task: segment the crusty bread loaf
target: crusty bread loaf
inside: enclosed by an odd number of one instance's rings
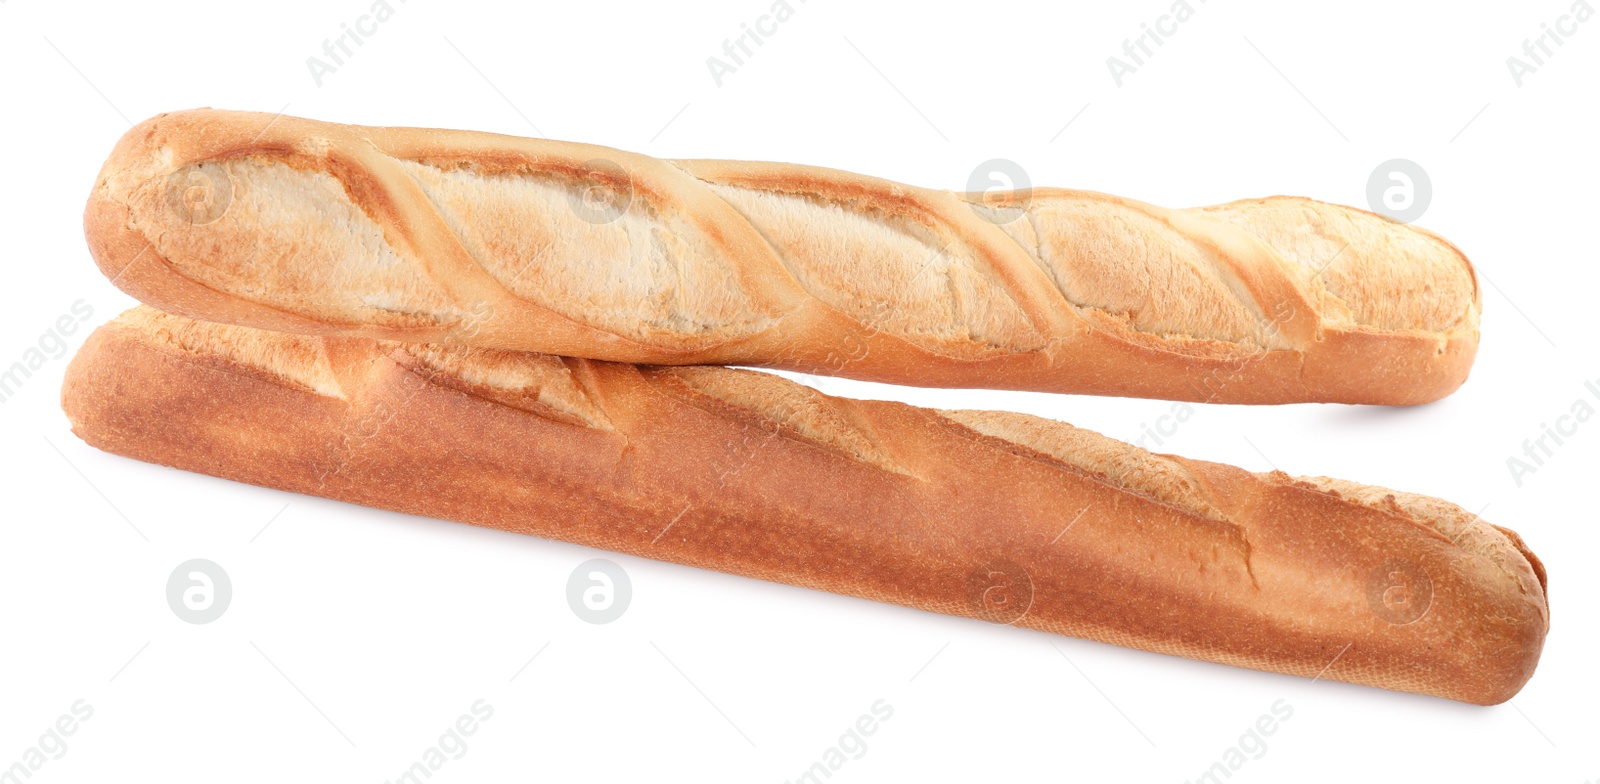
[[[140,307],[93,333],[68,369],[62,402],[76,434],[105,451],[245,482],[584,544],[652,558],[1215,662],[1493,704],[1513,696],[1534,671],[1548,627],[1544,569],[1517,537],[1443,501],[1323,478],[1299,479],[1148,452],[1065,424],[1014,413],[925,410],[901,404],[833,398],[766,373],[715,367],[647,367],[513,352],[304,336],[198,322]]]
[[[1282,196],[1178,211],[1095,193],[1046,188],[975,195],[931,190],[833,170],[789,164],[662,160],[597,146],[466,132],[349,126],[255,113],[197,110],[158,116],[131,129],[116,147],[93,189],[85,217],[90,247],[102,270],[127,293],[170,312],[206,320],[303,333],[513,349],[624,362],[757,365],[915,385],[1005,388],[1236,403],[1335,402],[1414,405],[1443,397],[1464,382],[1477,349],[1480,297],[1473,268],[1456,248],[1437,236],[1360,210]]]

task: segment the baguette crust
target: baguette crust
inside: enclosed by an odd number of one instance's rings
[[[68,368],[62,403],[77,435],[98,448],[138,459],[270,487],[523,533],[748,576],[1215,662],[1491,704],[1511,698],[1532,674],[1548,628],[1544,569],[1516,536],[1443,501],[1323,478],[1301,479],[1148,452],[1069,425],[1014,413],[925,410],[901,404],[833,398],[766,373],[714,367],[648,367],[489,350],[419,346],[351,338],[313,338],[193,321],[140,306],[93,333]]]
[[[1025,389],[1233,403],[1341,402],[1404,405],[1438,400],[1464,382],[1476,353],[1481,298],[1473,268],[1455,247],[1435,235],[1367,212],[1298,198],[1278,197],[1176,211],[1102,194],[1046,188],[983,195],[930,190],[834,170],[790,164],[657,159],[602,147],[470,132],[351,126],[245,112],[196,110],[157,116],[131,129],[114,149],[95,186],[84,217],[90,246],[98,265],[123,291],[169,312],[219,322],[302,333],[510,349],[622,362],[756,365],[914,385]]]

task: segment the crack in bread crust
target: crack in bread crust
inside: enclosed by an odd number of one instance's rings
[[[711,398],[762,424],[764,429],[788,434],[849,459],[892,473],[910,476],[910,472],[880,447],[868,424],[852,414],[840,401],[810,388],[765,372],[717,367],[663,367],[652,372],[674,379],[695,393]]]
[[[980,356],[988,353],[1037,351],[1044,346],[1044,338],[982,260],[980,251],[946,232],[941,236],[936,221],[921,221],[886,212],[867,200],[833,200],[814,193],[793,193],[709,182],[710,189],[736,209],[765,238],[806,291],[871,329],[902,336],[914,343],[951,356]]]
[[[419,344],[386,343],[392,359],[404,366],[415,369],[432,382],[482,396],[567,423],[607,431],[616,429],[603,410],[576,379],[564,358],[550,355],[533,355],[516,352]]]
[[[1456,505],[1434,497],[1396,491],[1387,488],[1327,477],[1291,477],[1280,472],[1260,475],[1265,480],[1297,486],[1335,497],[1345,501],[1399,516],[1431,529],[1464,551],[1486,559],[1504,574],[1519,582],[1525,590],[1544,592],[1543,568],[1515,536]]]
[[[1409,330],[1442,334],[1477,329],[1476,282],[1470,266],[1460,251],[1436,236],[1372,213],[1304,199],[1279,197],[1236,202],[1202,208],[1198,211],[1246,230],[1263,241],[1280,256],[1284,268],[1302,288],[1318,299],[1327,322],[1380,330]]]
[[[192,178],[228,190],[226,209],[212,221],[196,225],[185,209],[175,206],[167,179],[146,181],[126,195],[138,227],[149,237],[153,248],[182,274],[206,286],[292,313],[344,322],[370,322],[387,326],[455,324],[464,315],[426,275],[391,246],[379,222],[350,199],[343,181],[321,170],[296,167],[272,158],[242,157],[190,165],[174,171],[172,179]],[[221,264],[209,256],[217,247],[241,248]]]
[[[1017,243],[1032,254],[1066,300],[1083,309],[1098,311],[1118,320],[1128,329],[1165,338],[1213,341],[1276,349],[1291,348],[1263,314],[1265,303],[1258,303],[1217,258],[1218,250],[1204,246],[1157,216],[1118,200],[1086,194],[1034,196],[1024,209],[1027,225],[1036,241]]]
[[[111,324],[145,335],[152,345],[163,346],[187,355],[208,356],[234,362],[254,370],[264,379],[334,398],[345,398],[345,392],[330,362],[320,338],[240,328],[176,317],[145,306],[139,306],[123,313]]]
[[[639,341],[667,343],[711,335],[735,339],[760,332],[775,323],[774,314],[761,311],[739,284],[732,267],[737,261],[724,257],[694,224],[653,204],[647,191],[622,190],[547,170],[481,172],[464,166],[443,169],[405,160],[400,165],[417,182],[466,251],[490,275],[513,294],[583,323]],[[586,197],[608,206],[573,205]],[[589,191],[605,188],[598,196]]]
[[[1201,483],[1186,467],[1171,459],[1087,430],[1056,421],[1014,412],[972,410],[942,410],[937,412],[940,416],[981,435],[1009,443],[1089,475],[1111,486],[1215,520],[1227,520],[1226,514],[1218,508]]]

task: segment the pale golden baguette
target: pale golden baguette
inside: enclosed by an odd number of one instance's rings
[[[1203,660],[1491,704],[1514,696],[1535,669],[1548,627],[1544,569],[1516,535],[1440,500],[1323,478],[1298,479],[1148,452],[1065,424],[1014,413],[935,410],[830,397],[766,373],[715,367],[647,367],[519,353],[304,336],[197,322],[140,307],[94,332],[68,368],[62,402],[77,435],[112,453],[265,486],[551,538],[647,557]]]
[[[980,195],[925,189],[839,171],[791,164],[664,160],[597,146],[468,132],[350,126],[255,113],[197,110],[158,116],[131,129],[115,148],[94,187],[85,216],[90,248],[105,274],[129,294],[169,312],[214,321],[297,332],[512,349],[624,362],[757,365],[915,385],[1005,388],[1236,403],[1336,402],[1413,405],[1441,398],[1465,381],[1477,348],[1480,296],[1473,268],[1455,247],[1435,235],[1359,210],[1285,196],[1179,211],[1095,193],[1048,188]]]

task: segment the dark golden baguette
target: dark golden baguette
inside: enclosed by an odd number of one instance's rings
[[[1544,570],[1517,536],[1440,500],[1324,478],[1298,478],[1155,454],[1065,424],[1015,413],[936,410],[831,397],[769,374],[716,367],[648,367],[529,354],[304,336],[197,322],[140,306],[93,333],[68,369],[62,403],[77,435],[98,448],[134,458],[274,488],[508,530],[737,574],[1204,660],[1490,704],[1512,697],[1533,673],[1548,627]]]

